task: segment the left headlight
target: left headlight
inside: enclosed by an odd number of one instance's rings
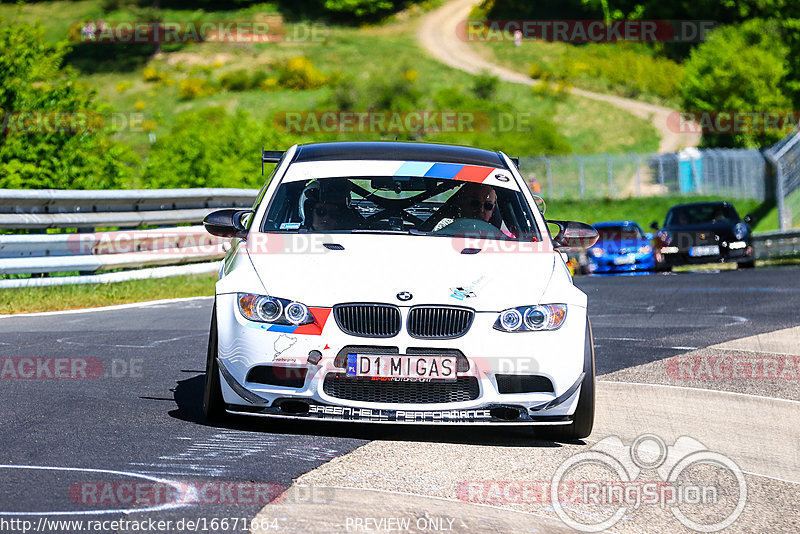
[[[639,246],[638,252],[641,254],[648,254],[652,252],[652,247],[649,245],[644,245],[640,247]]]
[[[549,304],[547,305],[525,306],[507,309],[500,313],[494,325],[495,329],[506,332],[515,332],[538,331],[555,330],[561,327],[566,317],[567,309],[567,304]]]
[[[239,293],[237,299],[240,312],[245,318],[252,321],[295,326],[314,323],[314,318],[306,305],[295,301],[268,296],[243,293]]]

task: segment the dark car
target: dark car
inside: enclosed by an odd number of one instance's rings
[[[659,229],[658,224],[654,221],[650,227],[657,231],[654,246],[655,255],[659,268],[668,270],[678,265],[726,262],[736,262],[740,268],[751,268],[755,265],[750,226],[753,217],[749,214],[742,220],[732,204],[728,202],[698,202],[672,206],[666,216],[663,228]]]

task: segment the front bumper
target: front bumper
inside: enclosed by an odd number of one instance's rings
[[[440,424],[535,424],[548,425],[569,424],[578,400],[584,365],[585,307],[570,306],[565,322],[559,330],[547,332],[507,333],[492,329],[497,313],[477,313],[469,332],[461,338],[446,340],[423,340],[410,337],[403,331],[393,338],[377,339],[350,336],[341,331],[330,315],[317,335],[310,335],[272,331],[265,325],[248,321],[239,314],[234,295],[218,295],[217,312],[222,393],[229,413],[269,417],[391,423]],[[455,402],[428,401],[421,403],[402,395],[393,402],[377,402],[369,400],[337,397],[325,384],[327,380],[352,380],[331,376],[342,373],[341,352],[360,346],[366,351],[404,354],[420,350],[461,352],[469,364],[468,369],[460,369],[459,378],[477,383],[476,394]],[[547,391],[501,394],[497,375],[537,375],[553,386]],[[251,381],[253,368],[270,365],[290,372],[300,370],[297,381],[289,387]],[[400,308],[404,324],[408,308]],[[379,389],[381,384],[368,384]]]
[[[618,264],[615,260],[620,257],[619,255],[609,254],[599,257],[591,257],[589,264],[589,273],[596,273],[629,272],[651,270],[655,269],[655,258],[653,252],[646,254],[635,254],[633,263]]]
[[[748,244],[745,248],[731,249],[721,245],[719,254],[699,256],[691,256],[689,252],[691,248],[680,248],[677,252],[663,253],[660,249],[656,251],[656,257],[661,264],[669,266],[694,265],[711,263],[746,262],[754,261],[753,247]]]

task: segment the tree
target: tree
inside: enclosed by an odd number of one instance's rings
[[[8,24],[0,20],[0,188],[110,188],[123,186],[131,179],[135,158],[130,150],[112,141],[103,123],[102,108],[94,102],[94,92],[77,82],[72,71],[60,68],[67,45],[51,45],[46,42],[42,28],[21,24]]]
[[[694,50],[685,66],[684,80],[681,88],[682,108],[687,111],[712,112],[772,111],[788,113],[792,108],[786,85],[789,70],[785,59],[789,49],[781,40],[777,21],[752,20],[737,26],[725,26],[711,32],[709,39]],[[781,137],[781,133],[757,132],[705,135],[703,141],[706,146],[756,147],[772,144]]]
[[[161,137],[151,150],[144,167],[142,180],[146,187],[160,188],[207,187],[259,187],[264,183],[260,171],[260,151],[262,147],[273,149],[288,146],[292,143],[282,138],[274,129],[262,126],[241,110],[230,116],[222,107],[211,107],[197,111],[185,112],[177,117],[168,135]]]

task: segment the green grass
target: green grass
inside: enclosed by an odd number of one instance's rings
[[[639,43],[594,43],[582,45],[534,40],[525,40],[520,47],[514,46],[512,39],[502,41],[474,41],[470,43],[473,49],[488,59],[512,70],[543,79],[550,79],[552,83],[564,81],[577,87],[672,106],[678,106],[678,88],[683,75],[683,66],[657,54],[655,47]]]
[[[5,314],[76,309],[147,301],[160,299],[202,296],[214,296],[214,283],[218,277],[212,273],[208,275],[190,275],[156,279],[138,280],[104,284],[78,285],[7,289],[0,291],[0,313]]]
[[[117,113],[137,113],[147,120],[158,138],[166,134],[178,113],[214,105],[222,106],[229,110],[244,109],[264,123],[270,124],[276,111],[330,109],[331,87],[308,91],[282,90],[268,93],[260,90],[233,92],[222,91],[212,96],[186,101],[178,99],[178,82],[188,76],[206,77],[214,83],[226,72],[238,69],[269,69],[270,62],[305,55],[324,73],[358,78],[394,76],[401,69],[414,69],[418,74],[416,88],[429,99],[438,92],[460,89],[468,93],[475,76],[445,66],[427,55],[417,44],[416,35],[419,9],[410,14],[396,17],[384,25],[360,28],[328,26],[323,41],[283,42],[275,44],[212,43],[188,44],[173,52],[168,46],[159,58],[148,58],[131,49],[119,57],[116,66],[92,46],[126,46],[85,44],[73,57],[74,64],[86,69],[80,79],[97,89],[99,98]],[[551,120],[568,143],[568,151],[580,154],[603,152],[614,154],[629,152],[650,152],[658,147],[658,134],[650,123],[607,104],[561,94],[542,94],[520,84],[500,83],[496,99],[513,104],[517,114],[530,114]],[[89,19],[130,20],[137,17],[125,11],[103,13],[99,0],[83,0],[78,2],[61,1],[18,6],[0,5],[0,14],[15,20],[30,22],[41,20],[51,40],[65,39],[68,27],[76,21]],[[427,136],[421,140],[468,144],[480,144],[486,148],[511,150],[520,156],[539,154],[536,143],[528,142],[529,132],[513,130],[481,137],[470,135]],[[237,10],[217,11],[187,10],[162,10],[166,20],[249,20],[277,12],[274,2]],[[145,157],[150,149],[149,132],[141,128],[131,128],[124,125],[115,136]],[[144,82],[143,68],[153,66],[166,73],[169,83]],[[348,135],[347,139],[380,139],[380,134],[356,134]],[[190,74],[193,65],[206,65],[208,73]],[[314,140],[311,135],[295,135],[292,142],[308,142]],[[286,24],[290,34],[294,25]]]
[[[267,68],[269,62],[301,55],[308,56],[323,73],[362,78],[370,74],[374,76],[391,76],[404,67],[418,72],[417,89],[425,96],[456,88],[468,91],[472,84],[473,76],[445,66],[427,56],[418,46],[410,27],[385,33],[369,29],[331,28],[325,43],[289,43],[281,45],[244,45],[233,50],[220,44],[195,44],[150,63],[165,71],[176,84],[169,86],[143,82],[141,69],[123,73],[105,73],[86,76],[86,81],[99,88],[99,95],[115,109],[134,111],[137,103],[146,117],[156,121],[156,135],[165,134],[175,113],[212,105],[221,105],[229,110],[246,109],[259,120],[269,123],[276,111],[329,110],[330,87],[307,91],[284,90],[268,93],[261,91],[221,92],[209,97],[188,101],[178,100],[177,81],[188,75],[175,69],[178,63],[200,62],[212,66],[211,80],[216,79],[224,72],[241,68]],[[654,151],[658,145],[658,134],[650,123],[604,103],[566,95],[537,94],[530,87],[501,82],[496,96],[497,100],[514,103],[520,118],[525,113],[546,117],[554,122],[574,153],[617,153]],[[147,148],[147,133],[122,133],[143,154]],[[503,139],[512,136],[524,139],[526,133],[512,130],[494,137],[496,145],[485,148],[503,148]],[[464,144],[468,136],[451,136],[446,141]],[[130,82],[130,88],[120,94],[116,89],[119,82]],[[213,68],[214,57],[223,57],[224,65]],[[539,152],[532,146],[523,155],[533,155]],[[352,138],[366,139],[370,134],[352,134]],[[297,136],[298,143],[304,141],[303,136]]]
[[[800,227],[800,188],[787,197],[785,201],[785,206],[791,214],[791,227],[796,228]],[[765,231],[772,230],[776,230],[779,228],[777,207],[774,207],[768,211],[759,225],[758,230]]]
[[[0,17],[5,18],[7,22],[21,22],[31,24],[39,23],[46,29],[46,37],[49,42],[58,42],[66,39],[68,27],[80,21],[98,19],[104,16],[101,2],[94,0],[78,0],[76,1],[50,1],[14,4],[10,3],[0,3]]]
[[[697,201],[714,200],[727,200],[717,197],[704,196],[699,197],[663,196],[661,197],[652,197],[617,199],[579,200],[551,200],[547,201],[546,217],[552,219],[581,221],[591,224],[602,221],[625,220],[633,220],[640,224],[645,231],[649,231],[649,224],[654,221],[661,225],[669,208],[675,204]],[[762,203],[752,200],[735,200],[733,204],[741,216],[756,211]],[[755,230],[762,231],[770,229],[768,220],[756,221]]]

